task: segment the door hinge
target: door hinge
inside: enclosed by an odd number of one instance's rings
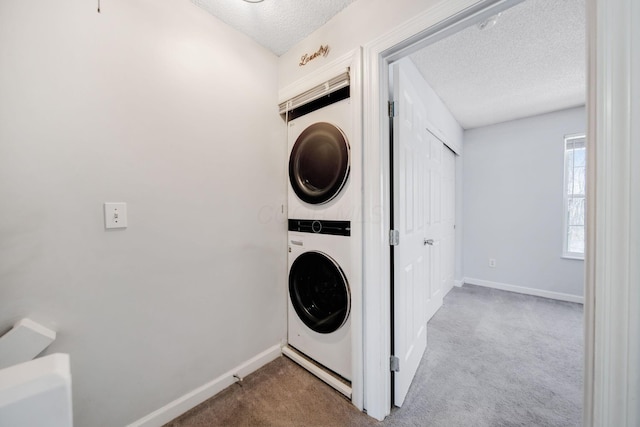
[[[389,101],[388,104],[388,114],[389,118],[392,118],[396,116],[397,110],[396,106],[396,102],[392,101]]]
[[[391,356],[390,359],[390,370],[393,372],[399,372],[400,370],[399,362],[400,362],[399,358],[395,356]]]
[[[399,231],[397,230],[390,230],[389,235],[389,245],[391,246],[395,246],[399,245]]]

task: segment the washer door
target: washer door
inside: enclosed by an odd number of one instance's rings
[[[332,124],[324,122],[319,122],[309,126],[299,135],[291,151],[289,163],[289,177],[293,190],[300,199],[311,204],[322,204],[331,200],[340,192],[347,180],[350,168],[349,157],[349,146],[345,136],[341,130]]]
[[[294,261],[291,267],[289,277],[289,293],[292,305],[299,317],[306,326],[316,332],[326,334],[334,332],[344,325],[350,312],[350,290],[345,276],[342,270],[334,260],[321,252],[311,251],[302,254]]]

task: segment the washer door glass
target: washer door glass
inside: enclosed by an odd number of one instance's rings
[[[313,251],[301,254],[292,264],[289,277],[289,293],[292,304],[299,317],[310,329],[323,334],[331,333],[339,329],[347,320],[350,309],[350,290],[346,279],[342,270],[337,263],[323,253]]]
[[[319,122],[309,126],[299,135],[291,151],[289,163],[289,177],[293,190],[300,199],[311,204],[319,204],[326,203],[337,195],[344,185],[349,174],[349,145],[342,131],[334,125],[324,122]]]

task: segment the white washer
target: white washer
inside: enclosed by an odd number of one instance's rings
[[[350,220],[354,218],[354,209],[350,186],[352,121],[351,100],[347,98],[306,114],[289,122],[288,127],[289,178],[288,191],[288,218],[298,219]]]
[[[320,234],[325,232],[336,233],[345,226],[336,221],[323,222],[319,221],[306,221],[314,230],[318,230],[318,225],[324,229],[320,232],[304,232],[288,231],[289,255],[288,322],[288,341],[289,345],[321,365],[349,381],[352,377],[351,357],[352,353],[351,330],[351,286],[349,279],[351,272],[349,236],[342,235]],[[290,229],[299,229],[289,220]],[[332,224],[339,224],[331,230]]]

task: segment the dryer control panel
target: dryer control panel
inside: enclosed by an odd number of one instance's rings
[[[320,234],[336,235],[343,236],[350,236],[351,229],[350,225],[350,221],[317,220],[316,220],[288,219],[288,230],[290,231]]]

